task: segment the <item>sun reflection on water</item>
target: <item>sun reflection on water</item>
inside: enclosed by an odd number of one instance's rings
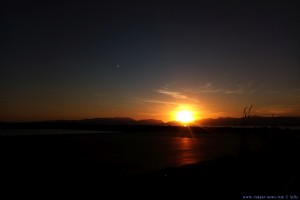
[[[200,145],[195,143],[199,142],[199,140],[195,141],[195,138],[187,137],[179,137],[181,138],[177,138],[178,146],[179,150],[180,148],[180,152],[178,155],[178,160],[177,160],[179,165],[185,165],[195,163],[200,161],[201,160],[199,156],[200,155],[199,153],[201,152],[196,152],[194,147]],[[200,151],[199,149],[196,151]]]

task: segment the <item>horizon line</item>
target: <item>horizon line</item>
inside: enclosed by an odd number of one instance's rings
[[[25,121],[19,120],[14,121],[14,120],[9,121],[4,120],[0,120],[0,123],[23,123],[42,122],[61,121],[81,121],[85,120],[104,119],[130,119],[136,121],[136,122],[146,120],[153,120],[160,121],[164,123],[174,122],[178,122],[175,120],[166,121],[162,120],[153,118],[149,118],[137,119],[130,117],[95,117],[93,118],[72,119],[55,119],[37,120],[23,120]],[[192,122],[194,122],[209,119],[215,120],[225,118],[237,119],[241,119],[244,118],[243,116],[239,117],[233,117],[229,116],[223,117],[225,116],[221,116],[219,117],[210,117],[197,119]],[[292,115],[286,116],[281,115],[275,116],[270,116],[252,115],[254,116],[250,116],[250,118],[254,117],[269,118],[278,118],[282,117],[287,118],[291,117],[292,118],[300,118],[300,115],[295,115],[297,116]]]

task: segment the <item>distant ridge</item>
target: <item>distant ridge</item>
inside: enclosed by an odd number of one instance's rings
[[[77,121],[79,122],[87,124],[91,124],[106,125],[133,125],[137,124],[137,121],[131,118],[120,118],[117,117],[113,118],[99,118],[87,119]]]
[[[214,119],[209,118],[207,119],[197,120],[197,124],[204,126],[242,126],[246,125],[250,126],[300,126],[300,117],[267,117],[257,116],[253,116],[251,117],[250,117],[246,124],[244,118],[240,118],[222,117]]]
[[[135,120],[131,118],[120,118],[117,117],[113,118],[98,118],[79,120],[79,122],[82,122],[88,124],[108,125],[165,125],[165,123],[163,121],[154,119],[147,119],[139,120]]]
[[[149,119],[145,119],[143,120],[139,120],[138,123],[140,125],[165,125],[165,122],[161,121],[162,120]]]
[[[183,125],[179,122],[175,121],[164,122],[160,120],[152,119],[148,119],[136,120],[131,118],[125,117],[115,117],[113,118],[97,118],[78,120],[56,120],[29,122],[1,122],[1,127],[5,128],[5,127],[17,125],[18,126],[25,126],[34,127],[39,126],[43,127],[43,125],[49,126],[60,125],[85,126],[110,126],[127,125],[156,126],[179,126]],[[242,118],[222,117],[214,119],[210,118],[203,119],[194,121],[190,126],[246,126],[244,125],[251,126],[300,126],[300,117],[269,117],[253,116],[249,118],[246,125],[244,119]]]

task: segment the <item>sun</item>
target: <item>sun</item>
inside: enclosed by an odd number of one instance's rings
[[[195,120],[194,115],[193,117],[193,112],[188,110],[181,110],[177,112],[176,115],[176,121],[178,121],[182,123],[189,123]]]

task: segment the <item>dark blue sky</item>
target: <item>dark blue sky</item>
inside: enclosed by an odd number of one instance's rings
[[[1,9],[1,40],[0,107],[2,120],[79,119],[83,118],[125,116],[136,118],[157,118],[165,121],[172,120],[173,112],[183,107],[193,109],[199,117],[241,116],[244,107],[254,104],[253,114],[264,115],[300,115],[300,74],[299,49],[300,45],[299,8],[296,1],[274,1],[113,1],[92,3],[87,1],[77,2],[57,2],[11,1],[4,4]]]

